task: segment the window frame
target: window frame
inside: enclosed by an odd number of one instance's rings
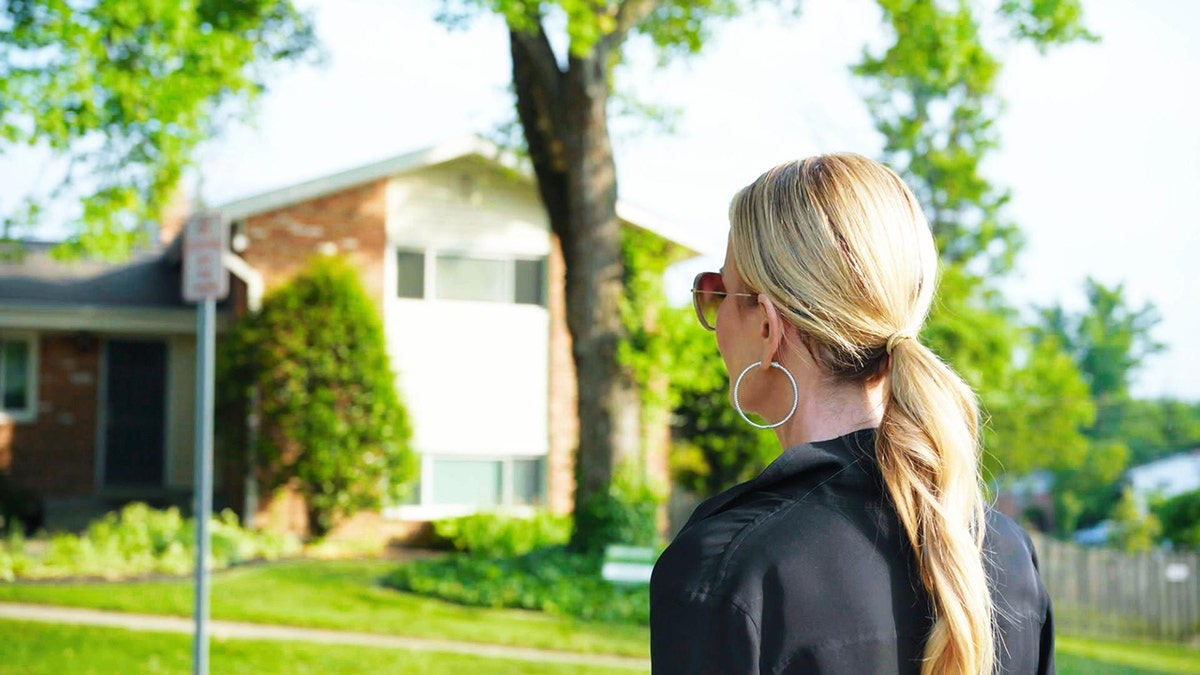
[[[549,455],[536,453],[515,453],[494,455],[479,453],[425,452],[419,454],[419,477],[414,486],[416,499],[392,504],[384,509],[385,518],[403,520],[433,520],[487,512],[528,513],[549,507]],[[435,461],[440,460],[479,461],[497,461],[501,463],[501,502],[492,506],[483,506],[464,504],[447,504],[435,502],[433,491]],[[532,460],[540,462],[538,491],[540,499],[534,503],[520,504],[515,501],[515,461]]]
[[[31,331],[13,331],[5,330],[0,332],[0,392],[3,392],[4,374],[4,361],[2,357],[2,350],[4,343],[20,341],[27,345],[27,360],[29,369],[26,384],[26,396],[27,404],[24,409],[16,410],[9,410],[4,407],[2,396],[0,396],[0,423],[10,423],[25,424],[35,422],[38,416],[39,403],[38,398],[39,344],[38,334]]]
[[[549,255],[536,255],[473,251],[468,249],[424,247],[400,244],[392,247],[392,259],[395,270],[392,275],[395,286],[391,291],[392,300],[421,300],[454,303],[483,303],[495,305],[522,306],[548,308],[549,286]],[[447,257],[483,261],[494,261],[504,263],[506,290],[511,299],[504,301],[477,299],[444,298],[438,296],[438,265],[440,260]],[[423,262],[423,285],[421,297],[401,296],[399,285],[399,254],[421,255]],[[517,262],[533,262],[539,264],[540,287],[538,301],[534,303],[517,301]]]

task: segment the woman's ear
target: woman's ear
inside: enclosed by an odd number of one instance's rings
[[[760,337],[763,341],[762,345],[761,368],[765,370],[769,370],[779,351],[783,340],[784,323],[773,303],[765,294],[759,293],[757,302],[764,312],[763,319],[760,325]]]

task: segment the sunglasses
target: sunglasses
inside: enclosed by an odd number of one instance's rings
[[[735,296],[756,297],[755,293],[731,293],[727,291],[721,274],[716,272],[702,272],[695,277],[692,288],[693,304],[698,320],[704,328],[710,331],[715,331],[717,312],[721,303],[725,297],[731,295]]]

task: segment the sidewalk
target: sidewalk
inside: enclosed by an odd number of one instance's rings
[[[333,630],[306,628],[216,620],[210,620],[209,636],[225,639],[292,641],[377,647],[421,651],[431,651],[536,662],[615,667],[648,671],[650,666],[648,659],[628,657],[583,654],[539,649]],[[100,626],[147,632],[194,633],[194,624],[191,619],[170,616],[138,614],[32,604],[0,603],[0,619],[66,624]]]

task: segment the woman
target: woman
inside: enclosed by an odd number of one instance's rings
[[[730,209],[731,232],[723,271],[699,275],[693,292],[698,318],[715,335],[732,383],[731,400],[740,413],[755,412],[770,423],[785,450],[760,476],[703,502],[655,566],[651,587],[652,660],[654,673],[1053,673],[1053,633],[1049,599],[1039,578],[1031,540],[1010,519],[986,509],[980,483],[978,409],[971,389],[917,338],[936,290],[937,256],[932,236],[914,195],[894,172],[856,154],[818,156],[776,167],[736,194]]]

